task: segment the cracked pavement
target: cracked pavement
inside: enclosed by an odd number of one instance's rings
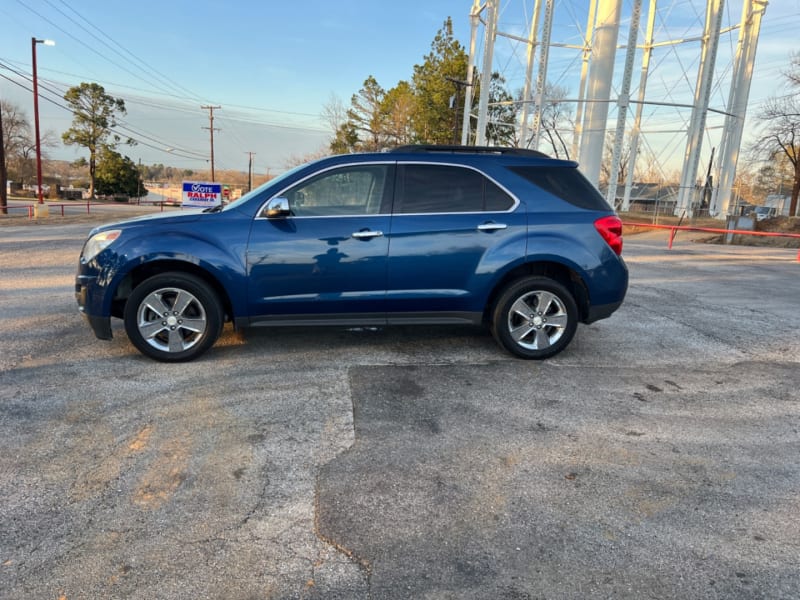
[[[508,358],[484,331],[470,328],[320,329],[258,329],[236,334],[228,326],[216,347],[195,363],[167,366],[139,356],[115,321],[113,342],[96,341],[78,313],[72,293],[77,254],[90,225],[52,223],[0,230],[0,598],[607,598],[794,598],[800,595],[800,494],[800,429],[799,265],[793,250],[706,246],[677,240],[672,252],[657,236],[629,236],[624,251],[632,273],[629,298],[612,319],[581,328],[567,352],[541,364]]]

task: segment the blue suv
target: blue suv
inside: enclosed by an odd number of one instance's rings
[[[406,146],[390,152],[335,156],[298,167],[226,206],[144,217],[94,228],[82,250],[76,284],[77,301],[98,339],[112,339],[111,317],[122,318],[130,341],[144,354],[160,361],[188,361],[212,347],[227,320],[235,327],[301,325],[487,324],[501,347],[521,358],[543,359],[557,354],[569,344],[579,322],[588,323],[610,316],[622,303],[629,280],[623,259],[621,222],[595,188],[581,175],[575,162],[553,159],[534,151],[496,147]]]

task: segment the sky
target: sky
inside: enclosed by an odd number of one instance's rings
[[[42,131],[53,131],[57,138],[71,125],[71,114],[62,108],[64,90],[83,81],[101,83],[108,93],[125,101],[128,115],[122,118],[126,133],[140,141],[135,147],[121,146],[119,151],[146,164],[159,163],[190,169],[208,169],[209,112],[200,106],[220,106],[215,111],[215,168],[246,170],[249,152],[254,152],[255,172],[278,174],[294,159],[325,149],[333,132],[320,114],[334,97],[346,104],[370,74],[386,89],[412,77],[414,65],[422,63],[434,37],[447,17],[452,17],[456,39],[469,47],[471,0],[304,0],[286,1],[188,0],[0,0],[0,98],[16,103],[33,118],[29,77],[31,72],[31,38],[55,40],[56,46],[36,45]],[[772,93],[781,93],[781,70],[786,68],[790,51],[800,51],[800,0],[770,0],[763,22],[751,97],[754,110]],[[691,96],[699,47],[688,44],[656,54],[647,94],[676,102]],[[700,34],[705,3],[700,0],[661,0],[657,32],[658,39],[675,39]],[[567,45],[578,43],[586,18],[586,0],[557,0],[553,40]],[[509,38],[500,37],[495,50],[495,69],[502,72],[511,90],[523,87],[525,47]],[[548,79],[574,90],[580,66],[579,52],[563,48],[552,51]],[[526,36],[534,0],[501,0],[500,31]],[[711,103],[726,103],[725,75],[737,39],[734,31],[721,42],[719,64],[720,80]],[[48,151],[52,158],[74,160],[87,151],[59,146]],[[741,0],[727,0],[724,23],[738,23]],[[664,151],[682,153],[679,134],[669,143],[653,144]],[[661,127],[671,127],[669,119],[654,110],[650,117]],[[675,110],[670,117],[676,130],[687,117]],[[630,0],[623,0],[623,31],[630,11]]]

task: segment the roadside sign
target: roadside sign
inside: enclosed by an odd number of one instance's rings
[[[220,205],[222,201],[222,184],[215,183],[184,181],[182,184],[182,207],[200,207],[205,208]]]

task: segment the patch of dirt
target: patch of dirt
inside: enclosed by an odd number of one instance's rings
[[[756,222],[756,231],[762,231],[800,234],[800,217],[782,217],[776,217]]]

